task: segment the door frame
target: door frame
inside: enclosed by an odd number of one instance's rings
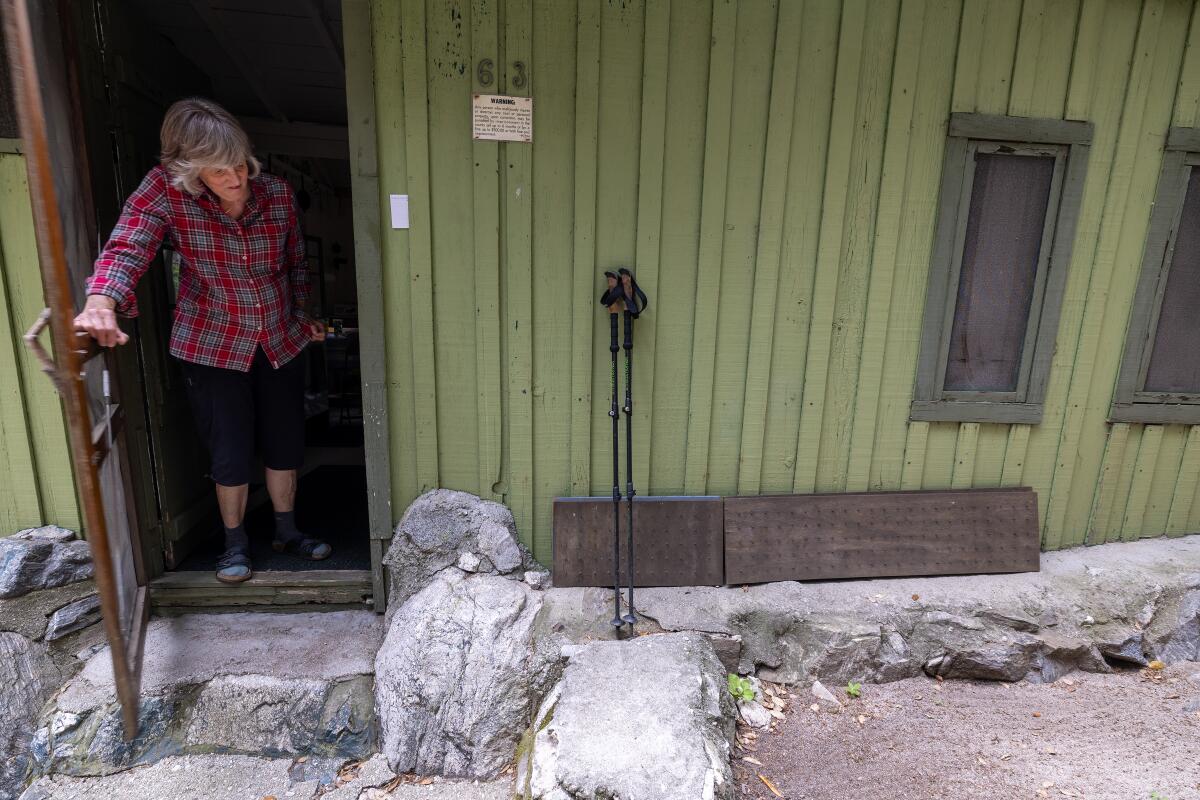
[[[381,201],[378,165],[372,0],[342,0],[343,51],[345,55],[347,119],[351,167],[353,222],[357,288],[365,457],[366,462],[372,582],[375,611],[384,612],[387,600],[382,560],[392,535],[391,460],[387,395],[386,352],[381,254]]]
[[[370,0],[341,0],[345,62],[346,96],[360,338],[360,357],[371,564],[370,573],[372,607],[381,614],[386,608],[386,584],[383,571],[383,557],[392,534],[391,471],[381,259],[381,220],[376,129],[373,30]],[[180,582],[164,571],[161,518],[155,527],[159,535],[142,536],[142,553],[150,580],[154,607],[173,605],[169,590]],[[342,582],[318,571],[302,571],[283,582],[289,586],[311,585],[310,598],[332,590],[361,586],[361,579],[347,570]],[[255,602],[237,588],[219,585],[206,592],[218,608],[225,597],[231,606]],[[153,501],[153,477],[138,469],[134,490],[141,508]],[[134,352],[114,354],[121,365],[137,370]],[[80,43],[71,41],[77,52],[70,55],[78,60]],[[65,25],[76,21],[63,19]]]

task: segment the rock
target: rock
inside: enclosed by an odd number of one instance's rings
[[[52,543],[65,543],[77,540],[75,532],[55,525],[48,525],[40,527],[23,529],[12,536],[17,539],[48,541]]]
[[[321,796],[322,800],[358,800],[364,789],[382,786],[393,778],[394,774],[388,766],[386,758],[381,754],[376,754],[359,766],[357,774],[353,778]]]
[[[1106,660],[1139,666],[1144,666],[1150,662],[1145,653],[1143,630],[1137,627],[1117,624],[1107,625],[1095,630],[1094,639],[1097,648]]]
[[[741,636],[728,636],[717,634],[707,636],[718,657],[727,673],[738,673],[741,660],[742,645]]]
[[[102,778],[83,778],[63,776],[44,777],[37,781],[21,796],[21,800],[163,800],[167,798],[251,798],[276,797],[289,800],[311,800],[318,789],[315,781],[296,783],[289,778],[290,760],[221,755],[194,755],[166,758],[151,766],[123,772]]]
[[[33,591],[61,586],[92,577],[93,571],[88,543],[82,541],[65,539],[62,535],[63,529],[55,528],[52,532],[44,529],[30,529],[0,540],[0,599],[20,597]]]
[[[814,682],[811,688],[812,694],[818,701],[837,706],[841,708],[841,703],[819,680]]]
[[[91,595],[71,603],[59,609],[52,615],[46,628],[45,637],[46,641],[54,641],[74,632],[100,621],[100,601],[98,595]]]
[[[477,554],[471,553],[462,553],[457,561],[456,566],[463,571],[472,573],[480,571],[481,563],[481,559]]]
[[[382,750],[394,772],[485,778],[497,775],[512,759],[521,731],[527,725],[538,699],[553,679],[552,668],[558,656],[547,658],[534,649],[533,634],[543,595],[530,589],[526,584],[491,575],[467,575],[449,569],[397,609],[376,659],[375,694],[382,734]]]
[[[570,661],[559,682],[543,702],[526,739],[518,766],[517,791],[525,800],[567,800],[571,798],[620,798],[624,800],[730,800],[737,795],[728,756],[733,730],[733,701],[726,688],[725,673],[708,640],[697,633],[646,636],[627,641],[596,642],[587,646]]]
[[[551,581],[551,574],[547,571],[526,571],[524,574],[524,581],[532,588],[540,591],[549,588]]]
[[[34,591],[16,598],[0,600],[0,631],[9,631],[19,633],[29,639],[40,640],[44,638],[48,621],[56,611],[96,593],[94,581],[90,579],[54,588]]]
[[[50,695],[60,684],[62,677],[41,646],[16,633],[0,632],[0,697],[0,798],[7,800],[17,797],[33,767],[32,744],[36,719],[39,711]]]
[[[1200,696],[1199,696],[1186,702],[1183,708],[1184,713],[1200,713]]]
[[[375,613],[351,611],[286,615],[262,613],[195,615],[152,620],[147,632],[142,680],[139,734],[131,741],[124,740],[107,647],[96,652],[42,714],[32,749],[38,774],[50,772],[84,776],[104,775],[171,756],[205,753],[351,759],[365,757],[376,750],[372,672],[374,655],[380,641],[381,623]]]
[[[1166,663],[1200,660],[1200,575],[1196,575],[1191,587],[1166,594],[1147,631],[1146,641],[1148,654]]]
[[[214,749],[229,752],[254,753],[272,757],[310,752],[324,698],[325,683],[315,680],[280,679],[264,675],[232,675],[216,677],[201,688],[192,708],[193,722],[187,729],[184,744],[198,752]]]
[[[713,636],[741,636],[742,648],[736,671],[783,683],[821,681],[830,686],[848,681],[892,681],[920,675],[923,669],[940,676],[1000,680],[1052,681],[1072,670],[1110,671],[1110,662],[1143,665],[1154,657],[1169,663],[1200,658],[1200,535],[1104,545],[1043,554],[1040,573],[801,583],[785,582],[737,588],[692,587],[639,590],[639,610],[662,631],[702,631]],[[546,604],[554,613],[554,625],[575,641],[587,636],[601,636],[602,622],[612,614],[592,590],[552,589]]]
[[[427,585],[443,569],[456,565],[464,554],[475,555],[481,561],[474,569],[462,569],[493,574],[511,574],[540,568],[518,542],[515,520],[510,510],[502,504],[485,500],[466,492],[438,489],[422,494],[408,508],[397,527],[384,561],[389,583],[388,622],[397,608]],[[522,580],[524,574],[515,574],[513,579]],[[473,560],[468,557],[466,565],[473,565]]]
[[[772,715],[759,701],[749,701],[737,700],[736,705],[739,716],[745,724],[751,727],[760,729],[768,727],[772,720]]]

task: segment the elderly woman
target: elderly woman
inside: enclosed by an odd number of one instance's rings
[[[252,576],[248,539],[243,524],[256,439],[266,468],[266,482],[275,512],[274,548],[310,560],[328,557],[330,545],[302,534],[293,521],[297,474],[303,455],[303,364],[299,356],[309,341],[323,339],[323,327],[307,318],[303,310],[308,291],[304,241],[293,193],[285,181],[261,172],[247,136],[233,116],[211,101],[195,98],[175,102],[167,112],[161,130],[161,159],[129,199],[89,281],[86,305],[74,323],[107,347],[128,341],[115,316],[137,316],[134,288],[167,236],[183,260],[169,352],[180,361],[197,426],[211,456],[211,473],[223,522],[226,549],[217,566],[216,578],[227,583],[243,582]]]

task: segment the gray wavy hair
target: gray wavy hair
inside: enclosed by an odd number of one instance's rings
[[[234,168],[245,163],[251,179],[261,172],[260,162],[254,157],[249,138],[234,116],[219,105],[205,98],[193,97],[175,102],[166,112],[160,132],[161,149],[160,162],[168,174],[173,187],[195,196],[203,192],[204,186],[200,179],[200,171],[205,168]]]

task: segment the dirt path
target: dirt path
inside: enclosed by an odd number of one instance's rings
[[[849,700],[842,689],[845,709],[812,711],[813,698],[807,688],[794,687],[784,718],[772,732],[762,731],[748,748],[738,748],[734,763],[742,800],[777,798],[758,777],[763,774],[787,800],[927,800],[935,798],[1138,800],[1200,800],[1200,661],[1174,665],[1161,672],[1133,671],[1110,675],[1074,674],[1051,685],[1008,684],[914,679],[886,685],[865,685],[859,699]]]

